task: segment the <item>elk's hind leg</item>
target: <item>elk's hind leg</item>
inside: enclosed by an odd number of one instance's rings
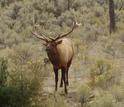
[[[68,73],[70,65],[71,65],[72,59],[68,62],[67,67],[66,77],[67,79],[67,86],[69,86]]]
[[[66,95],[68,93],[67,88],[67,84],[66,79],[67,81],[66,76],[65,72],[66,74],[67,70],[67,69],[68,68],[64,67],[62,69],[62,76],[64,83],[64,87]]]

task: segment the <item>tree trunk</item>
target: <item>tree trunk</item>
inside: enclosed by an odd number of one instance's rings
[[[114,5],[114,1],[113,0],[109,0],[109,10],[110,24],[110,34],[113,32],[117,31],[116,30],[115,16]]]
[[[68,1],[68,10],[70,10],[70,0],[66,0]]]
[[[54,10],[55,17],[59,17],[61,14],[61,10],[59,6],[59,1],[58,0],[54,0],[54,2],[55,12]]]
[[[57,7],[58,7],[58,0],[54,0],[54,6]]]

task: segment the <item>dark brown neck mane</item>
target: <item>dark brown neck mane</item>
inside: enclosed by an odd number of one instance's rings
[[[59,63],[59,55],[57,49],[54,49],[49,52],[47,52],[47,54],[52,64],[57,66]]]

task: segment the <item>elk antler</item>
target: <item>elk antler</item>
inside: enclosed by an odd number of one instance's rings
[[[37,32],[33,32],[31,33],[37,37],[37,38],[42,40],[46,42],[49,42],[47,38],[42,35],[42,36],[36,33]]]
[[[72,33],[74,29],[76,26],[76,20],[75,22],[74,20],[72,29],[68,32],[64,34],[60,35],[59,35],[53,40],[55,41],[61,38],[65,37],[71,33]]]
[[[48,36],[48,38],[45,37],[45,36],[37,34],[36,32],[32,32],[32,34],[36,36],[38,38],[46,42],[56,41],[57,40],[67,36],[68,35],[73,32],[74,28],[77,28],[75,27],[82,25],[80,24],[79,24],[75,21],[73,21],[73,25],[72,29],[68,32],[64,34],[56,36],[55,38]],[[38,28],[38,25],[33,26],[35,27],[35,30],[37,26]],[[48,40],[49,39],[51,40]]]
[[[37,34],[37,32],[33,32],[31,33],[37,37],[37,38],[42,40],[46,42],[50,42],[49,41],[45,36]],[[34,25],[34,27],[35,31],[38,26],[39,28],[39,25]]]
[[[54,38],[50,36],[47,37],[52,41],[54,41]]]

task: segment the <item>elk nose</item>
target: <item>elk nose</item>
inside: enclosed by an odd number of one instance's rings
[[[47,46],[46,51],[50,51],[50,48],[48,47]]]

